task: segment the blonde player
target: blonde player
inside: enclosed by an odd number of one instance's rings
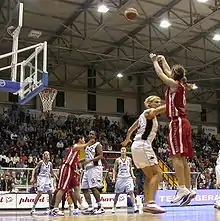
[[[43,154],[43,160],[41,160],[33,170],[32,173],[31,183],[34,183],[36,179],[35,179],[37,176],[37,195],[34,201],[33,208],[32,206],[31,214],[34,214],[36,205],[43,192],[47,192],[49,196],[49,205],[51,210],[52,204],[52,195],[53,189],[52,184],[52,180],[51,176],[55,176],[56,178],[56,174],[53,173],[53,168],[52,163],[48,160],[50,160],[50,153],[47,151],[46,150]]]
[[[220,149],[218,153],[218,158],[217,158],[215,170],[216,176],[216,187],[219,188],[220,188]],[[220,200],[219,196],[220,197],[218,193],[218,198],[214,205],[214,207],[220,209]]]
[[[113,171],[113,177],[112,182],[114,182],[116,181],[115,188],[115,192],[116,194],[114,200],[114,205],[112,209],[112,213],[115,213],[117,201],[120,194],[124,193],[124,192],[129,194],[131,198],[132,204],[133,202],[134,211],[135,213],[138,212],[138,209],[135,201],[134,188],[135,177],[133,173],[132,166],[132,160],[130,157],[126,156],[126,149],[127,148],[123,147],[121,149],[121,156],[115,160]],[[117,179],[116,180],[116,175],[117,175]]]
[[[157,158],[152,147],[152,143],[155,137],[157,132],[158,124],[156,116],[157,115],[165,111],[165,105],[161,106],[161,101],[160,97],[156,96],[149,96],[144,103],[147,109],[143,112],[135,122],[128,130],[126,139],[122,142],[122,146],[127,146],[128,143],[131,142],[130,138],[133,132],[137,129],[137,132],[132,145],[131,150],[134,163],[137,168],[141,168],[144,173],[146,177],[144,187],[144,191],[145,195],[144,200],[143,211],[155,214],[160,213],[164,213],[165,211],[164,209],[155,203],[155,194],[159,184],[161,177],[160,168],[159,170],[158,162]]]

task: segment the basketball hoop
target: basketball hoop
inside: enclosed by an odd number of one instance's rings
[[[55,99],[57,94],[57,90],[53,88],[46,88],[46,89],[39,93],[40,98],[42,102],[43,110],[43,112],[48,112],[52,111],[52,106],[53,102]]]

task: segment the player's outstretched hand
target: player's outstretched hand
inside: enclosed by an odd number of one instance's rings
[[[149,56],[152,61],[153,62],[157,60],[157,55],[153,53],[149,53],[151,54]]]
[[[126,139],[120,144],[124,147],[128,145],[128,144],[132,142],[131,139]]]
[[[158,55],[157,58],[158,61],[162,61],[166,59],[165,58],[163,55]]]
[[[90,145],[95,143],[95,139],[91,139],[88,141],[88,145]]]

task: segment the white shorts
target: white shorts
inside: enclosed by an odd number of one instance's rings
[[[128,178],[117,178],[115,186],[115,193],[125,193],[123,192],[127,193],[135,191],[134,190],[134,183],[132,178],[130,177]]]
[[[51,190],[52,192],[52,179],[47,177],[37,176],[37,190],[43,192],[47,192]]]
[[[102,166],[95,166],[91,168],[86,170],[83,175],[82,180],[81,190],[82,189],[90,189],[95,187],[98,188],[102,188],[103,186],[102,180],[103,174]]]
[[[150,141],[140,140],[136,140],[138,141],[134,141],[131,147],[132,156],[134,163],[137,168],[143,168],[148,166],[152,166],[158,164],[158,161],[153,149],[151,143],[148,142]]]
[[[216,177],[216,184],[220,184],[220,165],[218,165],[215,167]]]

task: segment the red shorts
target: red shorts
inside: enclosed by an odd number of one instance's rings
[[[169,125],[169,130],[168,141],[170,153],[171,156],[175,155],[179,155],[191,158],[193,157],[194,153],[192,146],[192,134],[190,122],[186,118],[182,118],[178,117],[180,118],[172,119]]]
[[[79,174],[75,173],[74,169],[68,165],[64,164],[63,164],[60,169],[59,180],[57,188],[60,189],[65,189],[63,190],[71,189],[77,186],[79,186],[79,184],[78,179],[79,181],[78,175]]]

